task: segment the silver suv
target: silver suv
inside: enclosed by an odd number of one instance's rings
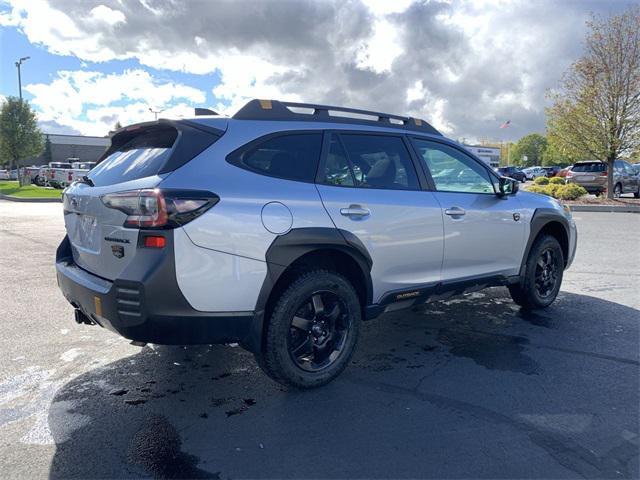
[[[515,302],[525,308],[544,308],[553,302],[576,249],[576,228],[569,211],[552,198],[518,190],[518,181],[497,176],[486,164],[422,120],[381,113],[318,105],[253,100],[230,118],[210,114],[182,120],[161,120],[126,127],[114,133],[111,145],[93,170],[64,191],[64,213],[67,235],[59,247],[56,262],[58,283],[80,323],[99,324],[135,341],[168,344],[201,344],[237,342],[255,354],[261,367],[276,381],[302,389],[329,383],[346,367],[357,343],[361,321],[422,303],[491,286],[507,286]]]
[[[597,161],[584,161],[576,163],[566,177],[567,183],[575,183],[585,188],[588,192],[599,196],[607,189],[607,176],[608,164],[595,160]],[[617,197],[624,193],[633,193],[635,198],[640,198],[640,178],[631,164],[622,160],[615,160],[614,165],[613,181],[614,189],[614,196]]]

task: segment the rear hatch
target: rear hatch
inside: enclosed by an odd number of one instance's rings
[[[216,141],[223,132],[207,128],[200,128],[188,122],[160,120],[160,121],[136,125],[118,131],[112,138],[112,143],[94,168],[81,180],[69,186],[63,196],[65,226],[70,242],[75,263],[82,268],[105,279],[114,280],[135,257],[138,245],[138,235],[145,222],[132,222],[131,212],[127,213],[127,206],[142,199],[146,193],[154,192],[155,187],[174,170],[185,164]]]
[[[583,162],[575,164],[571,170],[567,175],[574,183],[589,185],[598,184],[603,184],[606,182],[607,168],[606,164],[598,161],[592,162]]]

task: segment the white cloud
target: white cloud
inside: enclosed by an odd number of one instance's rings
[[[104,135],[112,128],[116,121],[126,124],[153,119],[148,107],[155,109],[166,109],[165,116],[192,113],[194,105],[201,104],[207,99],[205,92],[186,85],[154,79],[147,71],[140,69],[127,70],[121,74],[108,74],[92,71],[60,71],[51,83],[29,84],[22,88],[33,96],[31,102],[38,111],[39,119],[42,123],[54,122],[59,125],[65,125],[74,130],[93,135]]]
[[[115,25],[119,23],[124,23],[126,19],[125,15],[120,11],[112,9],[104,5],[100,5],[90,10],[90,18],[94,21],[99,22],[103,22],[109,25]]]

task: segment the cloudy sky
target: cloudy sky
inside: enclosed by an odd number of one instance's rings
[[[425,118],[449,136],[459,139],[516,139],[527,133],[544,130],[545,90],[555,87],[563,71],[581,54],[586,22],[591,12],[605,16],[622,11],[632,2],[609,0],[600,1],[540,0],[507,1],[495,0],[444,1],[400,0],[248,0],[0,0],[0,96],[17,95],[17,75],[14,63],[19,57],[31,56],[23,66],[23,95],[36,108],[44,132],[104,135],[118,120],[123,124],[154,119],[148,108],[163,110],[162,116],[190,115],[196,105],[231,114],[249,98],[274,98],[357,107]],[[512,127],[500,130],[498,125],[510,118]]]

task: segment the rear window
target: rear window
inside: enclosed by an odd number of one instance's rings
[[[574,165],[572,169],[573,172],[601,172],[606,171],[606,164],[599,162],[594,162],[592,163],[583,163]]]
[[[297,133],[280,135],[265,140],[252,147],[237,154],[233,154],[229,159],[230,163],[261,174],[296,181],[313,182],[315,177],[321,151],[322,137],[320,133]]]
[[[110,149],[111,153],[94,168],[88,176],[96,186],[102,186],[125,182],[157,174],[165,163],[169,156],[173,145],[177,137],[177,130],[171,127],[160,127],[146,130],[140,133],[132,132],[122,132],[127,136],[119,139],[115,137],[114,142],[120,140],[121,144]]]

